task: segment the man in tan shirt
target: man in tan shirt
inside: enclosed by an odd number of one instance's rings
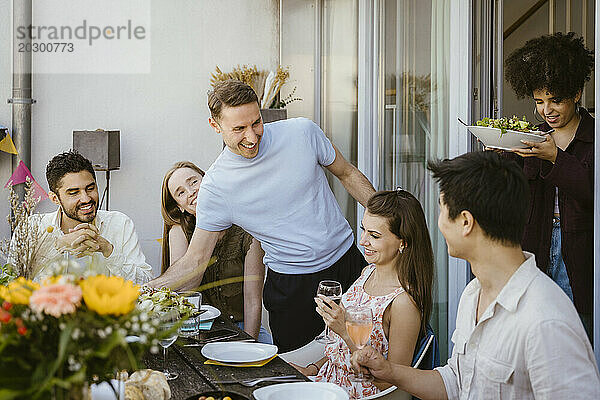
[[[600,398],[600,377],[592,348],[573,304],[560,288],[536,267],[534,255],[522,251],[520,244],[528,209],[528,186],[525,178],[516,164],[501,158],[493,152],[475,152],[437,163],[430,163],[429,168],[440,184],[440,211],[438,226],[447,241],[449,255],[468,260],[476,278],[467,285],[460,299],[455,331],[452,336],[453,352],[448,364],[433,371],[424,371],[389,363],[371,347],[352,354],[354,368],[367,368],[376,378],[389,382],[422,399],[596,399]]]

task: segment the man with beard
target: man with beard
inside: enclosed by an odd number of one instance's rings
[[[97,210],[99,197],[94,170],[90,161],[74,150],[56,155],[47,165],[46,176],[50,190],[49,199],[59,207],[55,212],[35,215],[41,236],[38,242],[38,251],[31,276],[36,280],[41,280],[57,272],[64,273],[64,268],[73,268],[74,263],[64,263],[56,262],[70,257],[77,257],[81,268],[109,276],[116,275],[140,284],[148,282],[151,277],[151,266],[147,264],[140,248],[132,220],[121,212]]]

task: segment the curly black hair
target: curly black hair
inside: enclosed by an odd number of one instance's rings
[[[88,171],[96,181],[95,172],[91,162],[75,150],[71,150],[57,155],[50,160],[46,168],[46,177],[50,191],[58,194],[61,179],[68,173],[77,173],[83,171]]]
[[[564,34],[559,32],[552,35],[546,35],[527,41],[524,46],[511,53],[505,61],[505,77],[515,92],[518,98],[531,97],[534,91],[545,89],[558,99],[572,99],[583,89],[585,82],[589,80],[594,65],[593,51],[588,50],[583,43],[583,38],[575,36],[574,31]]]

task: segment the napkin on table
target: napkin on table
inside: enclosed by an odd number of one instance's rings
[[[204,364],[209,365],[229,366],[234,367],[260,367],[265,365],[276,357],[278,356],[276,354],[268,359],[256,362],[242,363],[223,363],[218,361],[210,360],[210,359],[204,362]]]

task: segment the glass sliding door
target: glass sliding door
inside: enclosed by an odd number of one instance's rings
[[[307,100],[290,104],[289,116],[306,116],[316,121],[349,161],[360,168],[373,182],[377,190],[393,189],[400,185],[415,195],[423,205],[432,239],[436,263],[434,306],[431,323],[439,339],[442,360],[446,359],[448,351],[448,257],[444,239],[437,229],[438,207],[438,190],[425,168],[428,160],[448,157],[450,24],[450,0],[281,0],[281,64],[290,66],[297,95]],[[355,232],[360,215],[353,200],[336,178],[329,180],[339,204]],[[282,91],[291,90],[293,85]],[[362,164],[357,163],[360,155]]]
[[[379,171],[380,189],[393,189],[399,186],[412,193],[421,202],[426,215],[434,251],[436,266],[434,297],[434,307],[431,324],[439,336],[443,360],[447,357],[448,289],[448,259],[445,241],[437,227],[439,191],[427,170],[427,161],[448,157],[448,133],[449,105],[448,101],[449,29],[449,1],[413,0],[385,0],[379,8],[380,15],[380,47],[383,54],[382,71],[384,83],[380,93],[383,124],[379,130]]]
[[[357,166],[357,144],[358,58],[358,0],[322,0],[322,36],[321,45],[322,53],[321,76],[321,127],[336,146],[350,163]],[[330,185],[345,216],[356,234],[357,231],[356,202],[348,193],[339,180],[328,173]]]
[[[319,125],[348,161],[357,166],[357,131],[358,39],[358,0],[285,0],[280,3],[281,11],[281,64],[290,67],[292,85],[288,85],[281,91],[284,97],[296,86],[296,94],[302,101],[292,103],[288,108],[289,117],[300,116],[312,119]],[[356,202],[347,192],[341,183],[327,171],[329,183],[340,206],[355,233],[357,229]]]

